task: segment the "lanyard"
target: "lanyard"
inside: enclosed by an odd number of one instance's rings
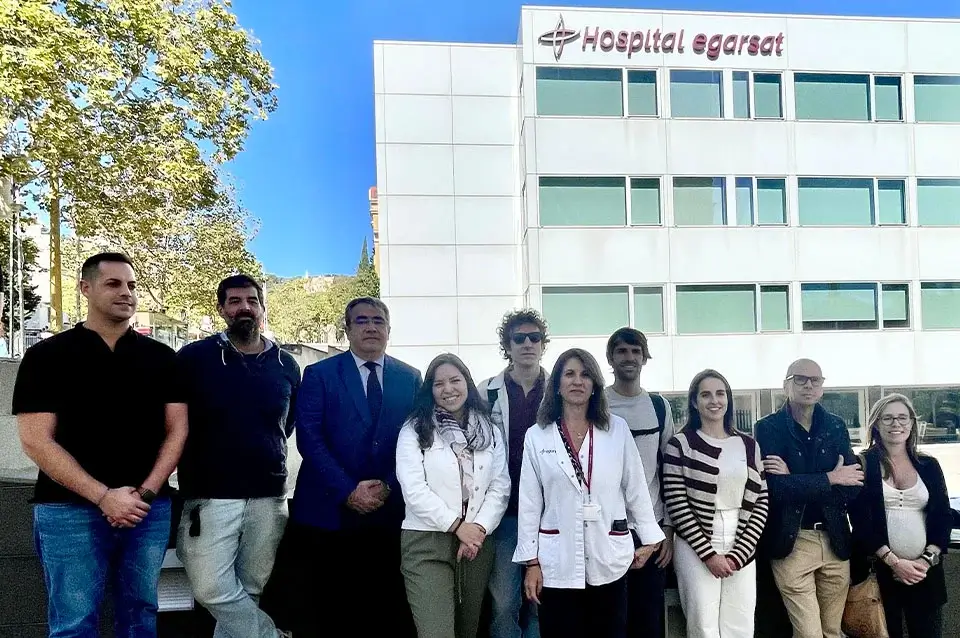
[[[578,455],[574,451],[573,441],[567,426],[561,421],[557,424],[560,428],[563,440],[577,477],[579,482],[587,488],[588,496],[591,491],[593,460],[594,434],[593,424],[589,424],[588,434],[589,438],[588,459],[588,466],[586,475],[584,475],[583,468]]]

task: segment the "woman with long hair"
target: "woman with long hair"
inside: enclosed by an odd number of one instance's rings
[[[948,596],[940,557],[947,551],[952,527],[952,514],[942,469],[936,459],[918,451],[917,415],[911,401],[902,394],[888,394],[875,403],[869,415],[868,447],[862,454],[864,469],[864,487],[850,509],[854,546],[854,571],[859,573],[854,582],[862,580],[870,563],[874,564],[885,612],[890,638],[902,638],[904,621],[910,636],[941,638],[943,621],[942,610]]]
[[[639,455],[625,420],[609,413],[601,370],[595,359],[585,350],[573,349],[564,352],[554,365],[537,418],[538,427],[530,427],[525,436],[519,493],[518,542],[513,561],[527,566],[523,587],[527,598],[539,604],[540,635],[544,638],[625,638],[627,625],[626,573],[631,566],[642,567],[664,539],[653,510]]]
[[[755,440],[733,428],[734,404],[730,383],[716,370],[704,370],[692,379],[688,394],[688,418],[685,427],[669,442],[663,465],[664,501],[678,536],[674,557],[681,602],[687,621],[687,637],[694,638],[753,638],[756,595],[756,566],[753,559],[767,517],[768,499],[760,449]]]
[[[401,569],[419,638],[474,638],[478,630],[482,603],[493,564],[493,547],[484,540],[498,525],[506,509],[510,488],[505,449],[501,433],[489,420],[489,408],[480,396],[469,370],[454,354],[441,354],[430,363],[410,416],[400,432],[397,450],[397,474],[406,507],[401,539]]]

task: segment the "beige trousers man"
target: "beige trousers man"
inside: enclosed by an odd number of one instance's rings
[[[774,578],[780,591],[794,630],[793,638],[842,638],[841,622],[850,581],[849,561],[840,560],[832,551],[827,533],[819,530],[800,530],[793,550],[786,558],[771,561]]]

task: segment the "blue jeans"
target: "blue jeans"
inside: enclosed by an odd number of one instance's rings
[[[146,519],[132,529],[113,529],[100,511],[90,504],[37,504],[34,509],[34,533],[36,546],[43,568],[48,597],[49,638],[99,638],[99,612],[108,578],[112,584],[115,603],[115,633],[117,638],[157,638],[158,582],[170,535],[171,505],[169,499],[156,499]]]
[[[488,586],[491,597],[492,609],[492,618],[490,632],[490,638],[540,638],[537,604],[525,600],[523,589],[524,567],[511,561],[516,550],[518,531],[518,521],[516,516],[505,516],[492,536],[496,553],[493,569]],[[521,612],[525,612],[525,618],[521,617]]]
[[[287,499],[267,497],[251,499],[208,499],[186,500],[178,534],[177,554],[184,566],[197,601],[206,608],[217,621],[213,638],[276,638],[278,634],[274,621],[258,607],[260,596],[272,572],[278,547],[288,519]],[[194,516],[199,516],[199,534],[191,537],[190,530]]]

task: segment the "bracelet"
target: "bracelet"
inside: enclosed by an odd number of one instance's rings
[[[881,557],[880,555],[879,559],[883,562],[885,562],[887,557],[891,554],[893,550],[889,548],[888,549]]]
[[[452,528],[451,532],[452,534],[456,534],[456,533],[462,524],[463,523],[463,519],[457,519],[457,520],[454,527]]]

